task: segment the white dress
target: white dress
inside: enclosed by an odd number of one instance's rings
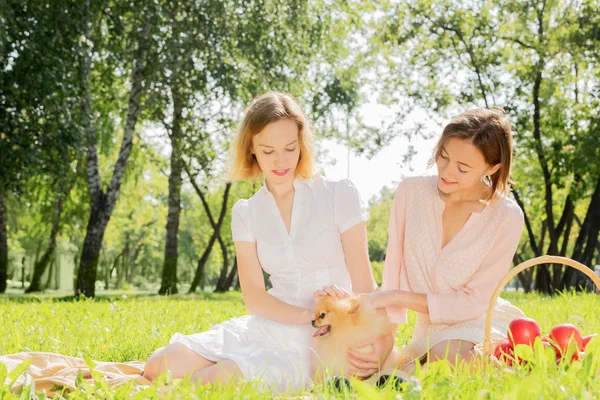
[[[244,241],[256,243],[258,257],[262,267],[270,276],[272,287],[268,292],[285,303],[313,309],[313,292],[333,283],[351,292],[351,280],[346,264],[340,235],[349,228],[368,219],[369,215],[354,185],[349,180],[335,181],[320,177],[307,180],[295,179],[294,184],[295,190],[289,236],[274,199],[264,184],[250,200],[240,200],[234,205],[232,215],[232,235],[234,241]],[[315,330],[310,324],[302,325],[277,323],[258,316],[243,316],[214,326],[205,332],[186,336],[179,333],[174,334],[169,341],[182,343],[205,358],[216,362],[226,359],[235,361],[247,381],[256,381],[261,389],[268,389],[278,392],[303,390],[311,386],[311,357],[312,335]]]

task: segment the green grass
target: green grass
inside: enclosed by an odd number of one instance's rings
[[[172,298],[150,297],[119,297],[77,302],[41,297],[0,297],[0,354],[9,354],[24,351],[49,351],[77,357],[88,356],[95,360],[112,361],[146,360],[152,351],[168,343],[170,337],[174,332],[193,333],[202,331],[228,318],[246,314],[239,292],[220,295],[177,296]],[[403,399],[471,398],[476,399],[550,399],[597,398],[600,393],[600,377],[597,372],[600,364],[600,340],[592,341],[583,362],[556,366],[539,353],[533,367],[517,367],[513,369],[498,369],[488,364],[480,364],[469,370],[465,368],[451,369],[448,362],[435,363],[409,381],[401,395]],[[549,297],[533,294],[507,293],[503,295],[541,324],[544,333],[558,323],[571,323],[579,327],[584,335],[600,331],[600,296],[592,294],[565,294]],[[71,398],[219,398],[273,398],[272,394],[259,392],[251,385],[216,387],[194,387],[187,381],[173,381],[167,386],[156,385],[135,393],[132,387],[123,387],[113,391],[107,397],[105,392],[82,385],[78,391],[70,394]],[[390,388],[378,389],[354,381],[356,392],[335,394],[327,388],[319,387],[303,394],[302,398],[401,398]],[[398,329],[398,344],[409,343],[415,316],[410,314],[409,324]],[[0,386],[0,398],[9,398],[7,386]]]

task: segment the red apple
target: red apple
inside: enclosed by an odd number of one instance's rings
[[[583,344],[583,339],[578,328],[571,324],[560,324],[551,329],[549,336],[559,356],[561,356],[566,353],[570,345],[575,343],[577,347],[577,354],[584,349]]]
[[[511,367],[513,360],[514,354],[514,350],[511,344],[507,341],[504,341],[495,347],[494,354],[495,358],[502,362],[504,362]]]
[[[508,339],[513,348],[518,344],[523,344],[533,346],[536,337],[541,337],[541,332],[539,324],[534,320],[530,318],[519,318],[514,320],[509,324],[508,333]]]
[[[587,345],[593,337],[597,336],[597,334],[593,334],[583,337],[583,349],[584,351],[587,346]]]
[[[572,363],[574,361],[583,359],[585,355],[585,352],[578,352],[576,351],[572,354],[570,362]],[[562,359],[562,357],[561,356],[557,354],[555,360],[556,360],[556,364],[559,364]]]

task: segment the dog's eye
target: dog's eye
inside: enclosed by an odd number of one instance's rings
[[[321,313],[319,317],[321,319],[325,318],[326,314],[327,313]]]

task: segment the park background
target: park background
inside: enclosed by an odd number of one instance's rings
[[[92,296],[116,289],[169,294],[202,291],[226,291],[237,286],[235,255],[230,233],[230,209],[237,199],[250,197],[262,182],[227,182],[228,147],[245,105],[255,96],[269,90],[290,92],[304,105],[318,135],[319,162],[326,177],[353,179],[369,208],[369,252],[378,279],[384,258],[390,203],[397,183],[406,175],[435,172],[425,167],[444,124],[453,116],[473,106],[505,108],[514,126],[515,156],[512,193],[527,217],[515,263],[543,254],[568,256],[591,268],[600,263],[598,236],[600,228],[600,20],[597,1],[485,1],[453,2],[429,0],[393,1],[213,1],[36,1],[2,1],[0,21],[0,293],[54,291]],[[513,287],[547,293],[590,286],[582,275],[558,265],[545,265],[520,274]]]
[[[406,175],[436,172],[425,167],[445,122],[474,106],[505,108],[514,127],[513,196],[525,213],[525,225],[514,264],[545,254],[567,256],[592,269],[600,262],[600,6],[597,0],[344,1],[340,0],[189,0],[7,0],[0,2],[0,298],[1,355],[30,351],[45,351],[106,361],[144,360],[176,332],[194,333],[246,312],[239,290],[230,226],[231,207],[237,199],[250,197],[263,182],[227,182],[228,147],[245,106],[253,97],[271,89],[291,93],[304,105],[318,135],[318,161],[326,176],[337,179],[349,177],[358,188],[372,216],[368,222],[369,254],[379,283],[385,254],[390,206],[397,183]],[[507,368],[452,369],[449,363],[439,362],[407,382],[404,398],[595,398],[600,391],[598,344],[592,341],[583,362],[555,364],[554,354],[536,354],[532,362]],[[599,298],[585,276],[561,265],[543,265],[521,272],[503,295],[539,322],[545,334],[558,323],[573,323],[585,334],[600,333]],[[203,389],[172,380],[166,388],[159,383],[140,392],[130,387],[109,391],[80,382],[74,398],[199,398],[271,398],[249,386]],[[398,398],[393,389],[380,390],[354,382],[361,398]],[[398,330],[396,340],[400,346],[409,342],[415,319],[409,312],[409,323]],[[3,384],[0,397],[10,398],[8,385]],[[328,398],[332,393],[316,391],[308,395]],[[27,398],[34,388],[28,385],[20,395]],[[6,374],[0,363],[0,383]]]
[[[272,89],[291,93],[303,103],[318,134],[319,162],[326,176],[353,179],[369,208],[369,253],[378,277],[384,260],[389,210],[396,184],[406,175],[425,172],[432,147],[446,121],[472,106],[505,108],[515,128],[514,196],[527,217],[515,263],[544,254],[568,256],[592,268],[599,260],[600,200],[599,19],[595,1],[495,1],[441,2],[426,0],[401,2],[303,1],[5,1],[0,8],[0,70],[2,74],[0,106],[0,292],[55,290],[93,296],[111,288],[166,293],[227,290],[237,286],[235,256],[229,228],[231,207],[238,198],[249,198],[262,182],[227,182],[228,147],[245,105],[256,95]],[[587,285],[585,279],[570,269],[546,265],[521,274],[515,287],[548,293]]]

